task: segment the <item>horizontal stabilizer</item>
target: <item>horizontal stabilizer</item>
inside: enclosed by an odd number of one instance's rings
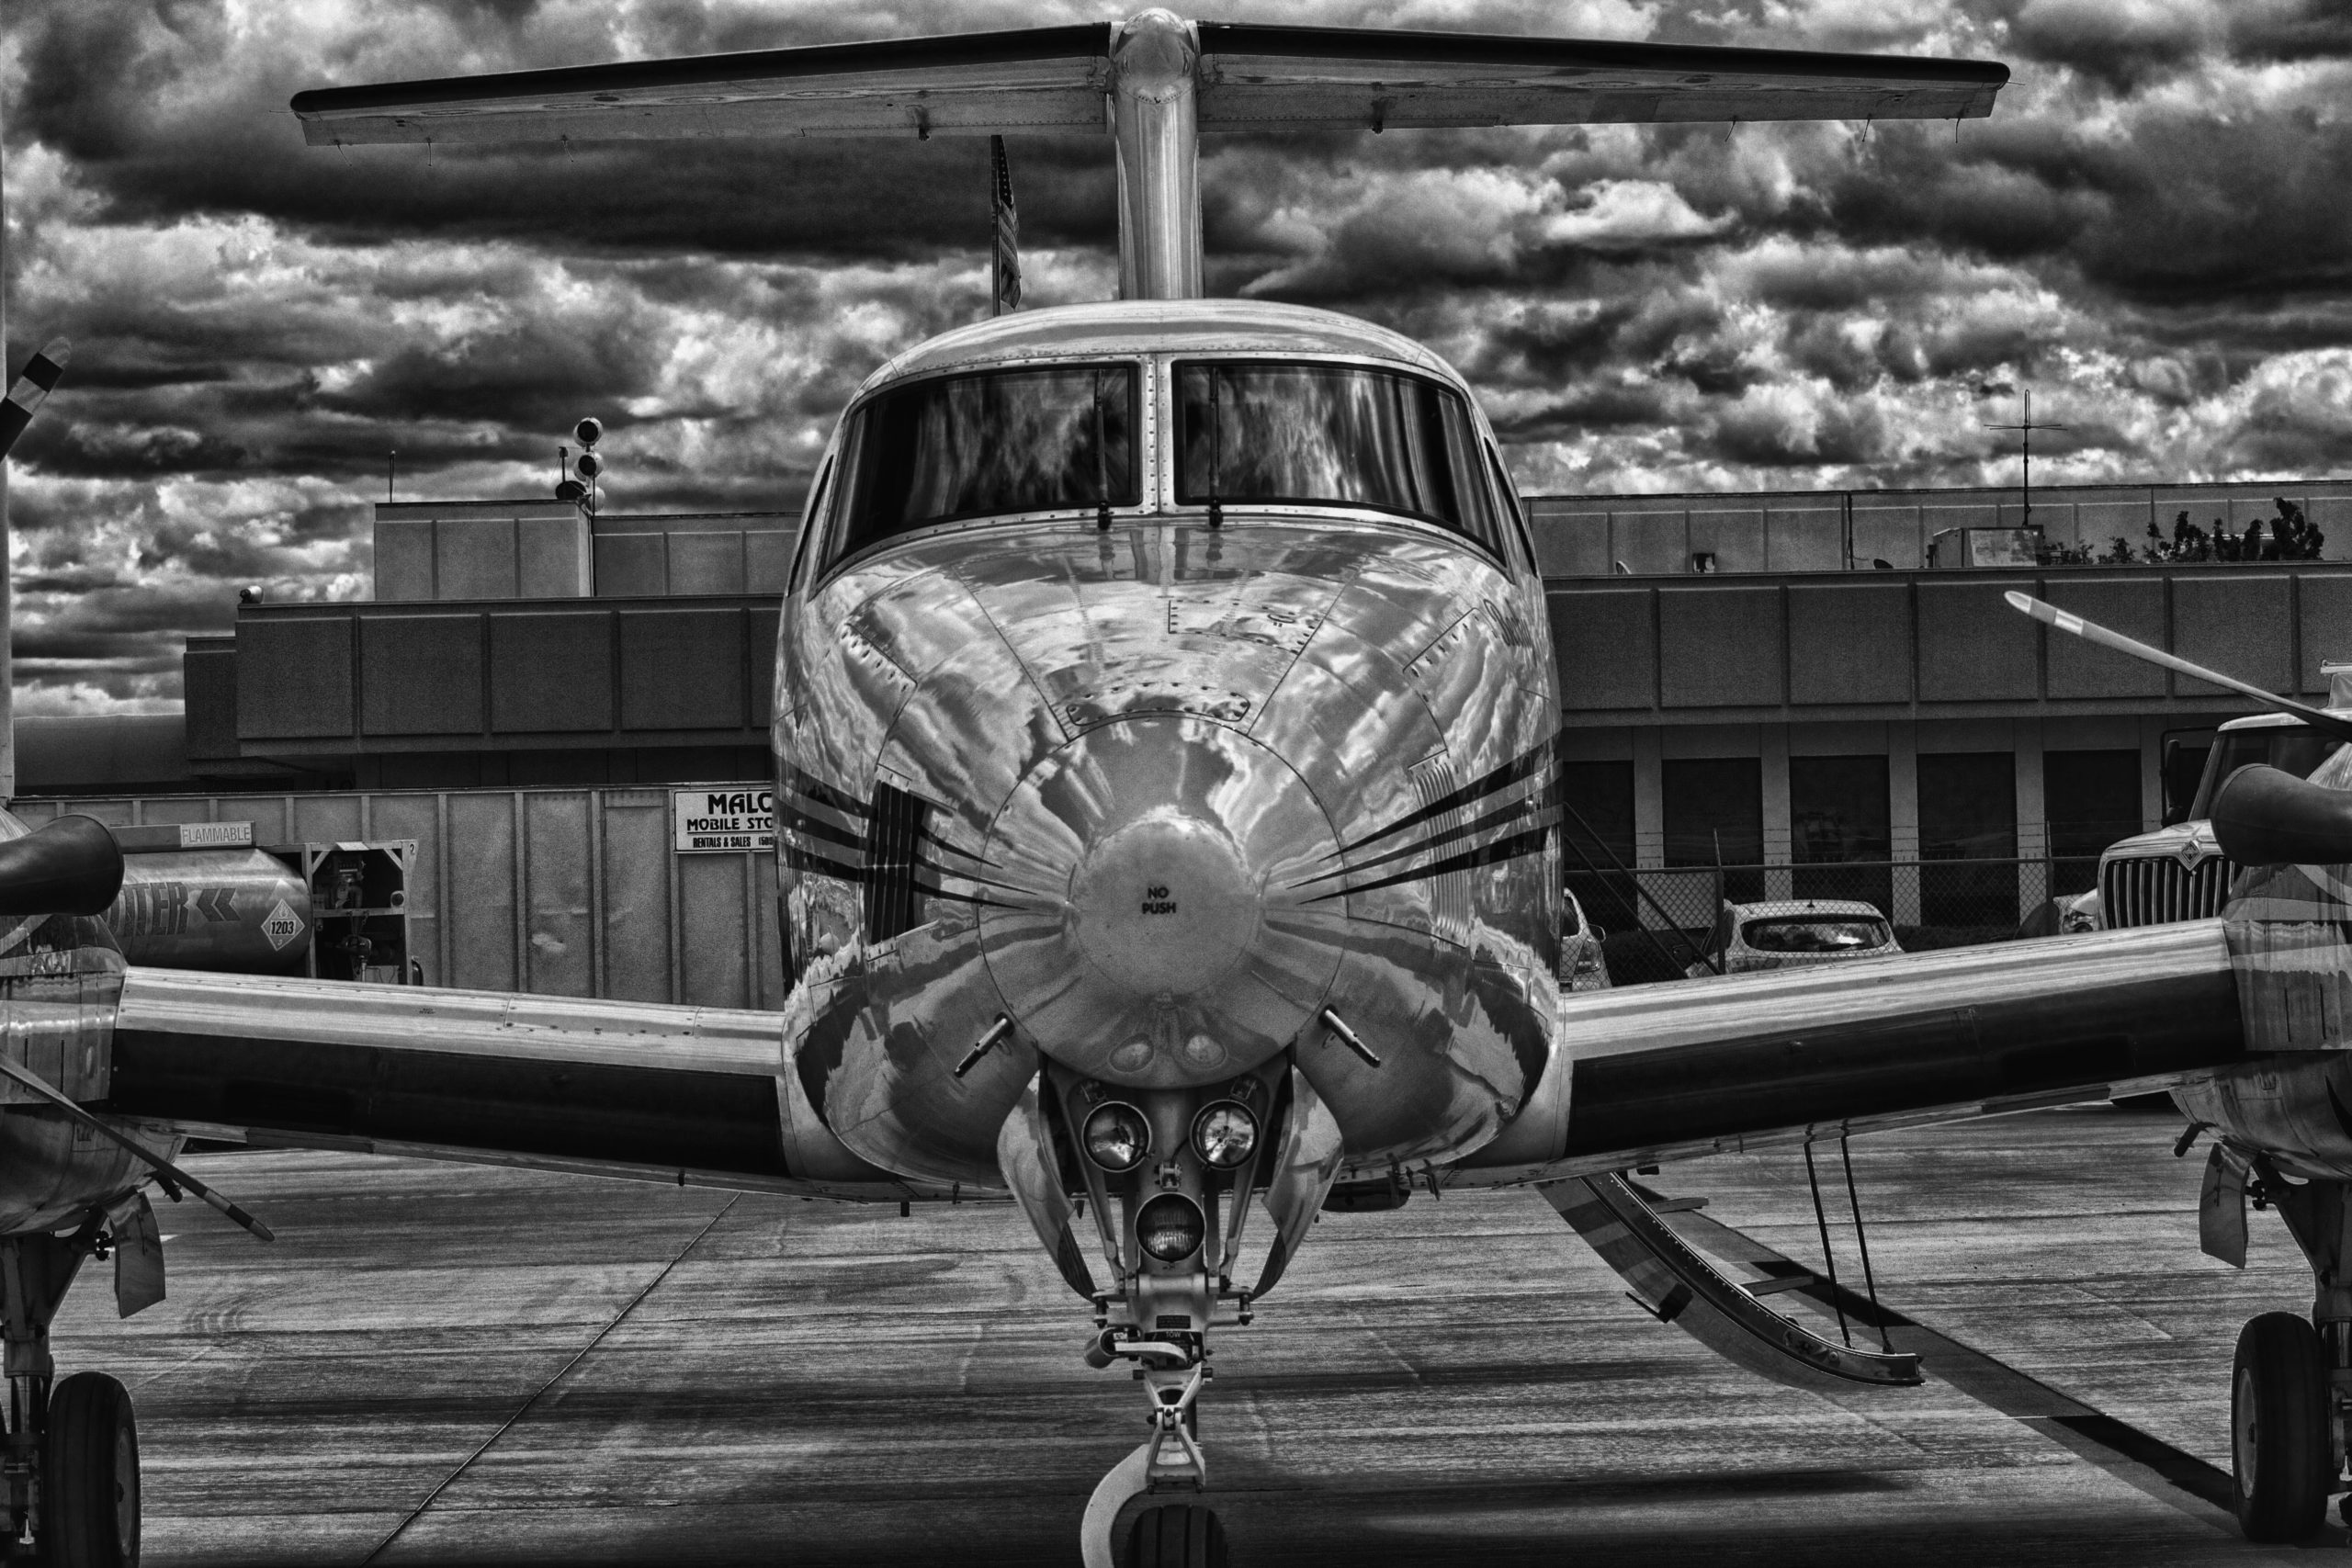
[[[1117,24],[1073,26],[810,47],[306,91],[291,104],[311,144],[473,143],[749,136],[832,136],[1107,132]],[[2008,72],[1995,62],[1475,34],[1206,23],[1197,24],[1198,129],[1204,131],[1625,122],[1977,118],[1988,114]]]
[[[307,91],[290,102],[311,145],[438,142],[443,144],[749,136],[829,136],[1103,132],[1111,31],[1098,24],[733,53]]]
[[[2008,71],[1996,62],[1453,33],[1203,23],[1198,28],[1202,53],[1200,125],[1203,131],[1261,130],[1320,126],[1364,129],[1632,122],[1982,118],[1989,114]]]
[[[1637,1299],[1654,1315],[1682,1329],[1736,1364],[1784,1385],[1817,1391],[1848,1386],[1908,1387],[1923,1382],[1917,1354],[1860,1349],[1829,1341],[1767,1307],[1750,1291],[1718,1269],[1675,1234],[1620,1175],[1607,1174],[1546,1185],[1539,1190],[1558,1213],[1632,1287]]]

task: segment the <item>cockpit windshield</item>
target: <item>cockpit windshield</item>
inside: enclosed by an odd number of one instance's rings
[[[1406,373],[1364,367],[1307,362],[1210,361],[1181,363],[1176,374],[1179,410],[1177,500],[1184,504],[1252,502],[1363,507],[1422,517],[1468,536],[1499,557],[1502,551],[1494,500],[1486,485],[1476,424],[1464,400],[1453,389]]]
[[[998,514],[1137,504],[1141,495],[1135,444],[1139,369],[1131,363],[994,371],[929,379],[885,389],[853,414],[844,434],[842,505],[828,557],[836,560],[899,534],[934,524]]]

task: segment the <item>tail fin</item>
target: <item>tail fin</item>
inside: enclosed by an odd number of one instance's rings
[[[2008,72],[1995,62],[1487,35],[1189,22],[1157,8],[1108,27],[1085,25],[641,62],[304,92],[291,101],[311,144],[519,142],[738,136],[842,136],[1109,132],[1117,140],[1122,180],[1122,295],[1132,299],[1196,297],[1202,285],[1195,146],[1199,131],[1816,118],[1957,118],[1986,116]]]

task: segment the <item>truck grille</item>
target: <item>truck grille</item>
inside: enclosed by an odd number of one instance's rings
[[[2119,858],[2109,862],[2100,874],[2102,922],[2109,930],[2211,918],[2220,914],[2238,867],[2228,859],[2214,854],[2184,867],[2175,857]]]

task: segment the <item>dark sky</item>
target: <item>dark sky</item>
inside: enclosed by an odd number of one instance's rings
[[[844,397],[886,355],[986,310],[986,142],[739,141],[556,152],[307,149],[286,101],[305,86],[1112,17],[1127,8],[1055,0],[849,6],[794,0],[14,0],[0,14],[0,109],[6,118],[10,367],[52,334],[72,337],[74,367],[11,465],[24,711],[174,706],[184,635],[228,626],[238,584],[262,582],[274,599],[366,595],[370,512],[397,446],[402,499],[545,494],[571,422],[602,416],[614,510],[752,509],[794,504]],[[2011,476],[2015,459],[1982,424],[2016,417],[2018,389],[2072,432],[2047,439],[2051,480],[2339,475],[2352,470],[2352,7],[2338,0],[1568,0],[1236,1],[1217,17],[1998,58],[2015,73],[1991,120],[1939,124],[1557,129],[1209,141],[1203,163],[1213,289],[1317,304],[1387,322],[1432,343],[1478,386],[1524,487],[1536,492],[1972,482]],[[1114,288],[1111,147],[1089,138],[1012,142],[1033,304],[1103,298]]]

